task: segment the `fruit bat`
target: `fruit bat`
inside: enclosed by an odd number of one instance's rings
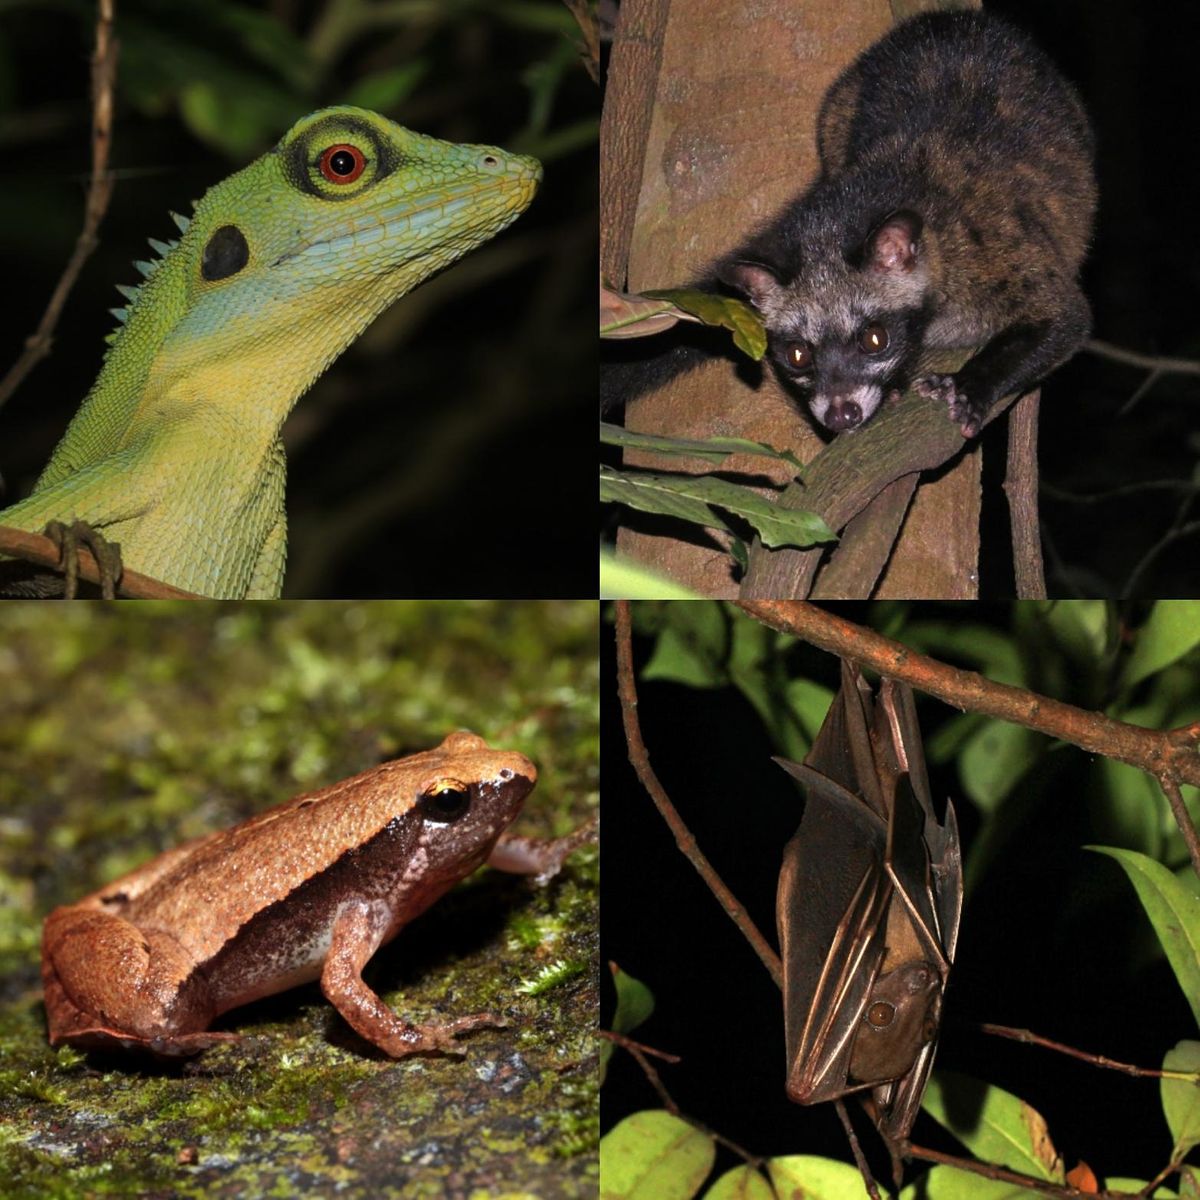
[[[943,994],[956,944],[962,898],[961,856],[954,810],[948,802],[944,824],[938,823],[932,803],[911,688],[884,678],[877,699],[857,667],[843,660],[841,687],[804,763],[776,760],[804,786],[806,803],[799,829],[785,847],[777,897],[777,922],[783,957],[788,1097],[805,1105],[858,1093],[895,1158],[895,1145],[906,1140],[918,1111],[933,1060]]]

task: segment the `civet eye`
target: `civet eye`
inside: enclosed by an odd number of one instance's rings
[[[860,350],[867,354],[876,354],[886,349],[889,343],[889,338],[886,328],[876,323],[871,323],[864,327],[860,334],[858,344]]]
[[[327,148],[320,157],[319,164],[322,175],[327,181],[337,184],[344,184],[353,182],[361,176],[366,164],[365,156],[359,148],[350,144],[336,144]]]
[[[812,364],[813,359],[811,347],[805,342],[801,341],[787,342],[784,347],[784,360],[787,367],[794,371],[807,370]]]
[[[468,786],[452,779],[438,780],[427,788],[420,798],[419,805],[424,816],[428,819],[440,822],[452,821],[463,815],[470,807],[470,790]]]
[[[892,1004],[882,1001],[878,1001],[869,1007],[866,1013],[866,1019],[874,1028],[884,1028],[891,1024],[895,1016],[895,1009]]]

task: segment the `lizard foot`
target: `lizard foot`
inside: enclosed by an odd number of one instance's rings
[[[59,521],[50,521],[42,532],[60,548],[60,565],[65,571],[64,599],[73,599],[77,596],[79,576],[79,549],[84,546],[91,552],[99,568],[102,599],[115,599],[115,592],[123,570],[119,544],[109,541],[85,522],[77,520],[68,525]]]

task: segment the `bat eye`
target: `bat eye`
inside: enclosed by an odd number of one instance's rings
[[[895,1017],[895,1009],[893,1005],[882,1001],[878,1001],[870,1006],[866,1013],[866,1018],[869,1024],[876,1028],[885,1028],[891,1024]]]
[[[867,354],[876,354],[886,349],[889,343],[889,337],[885,327],[877,323],[871,323],[864,327],[860,334],[858,344],[860,350]]]

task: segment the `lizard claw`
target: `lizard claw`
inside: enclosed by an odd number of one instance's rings
[[[99,569],[101,594],[102,599],[115,599],[115,594],[123,569],[119,544],[106,539],[86,522],[76,520],[69,525],[59,521],[50,521],[42,532],[58,546],[60,553],[60,565],[65,573],[64,600],[77,598],[79,575],[79,552],[81,547],[86,547],[96,560]]]

